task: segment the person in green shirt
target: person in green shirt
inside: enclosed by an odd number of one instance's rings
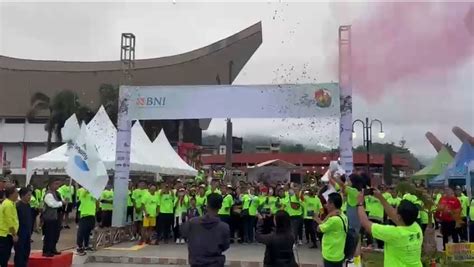
[[[205,210],[207,203],[207,198],[205,192],[205,185],[203,184],[199,186],[198,193],[195,197],[196,201],[196,206],[199,212],[200,216],[204,215],[205,214]]]
[[[158,240],[162,240],[167,244],[171,236],[171,229],[173,225],[174,215],[174,194],[171,192],[170,187],[167,183],[163,183],[159,199],[158,230]]]
[[[181,225],[185,222],[186,222],[187,215],[187,211],[189,207],[189,198],[184,187],[182,187],[177,190],[176,196],[174,199],[174,229],[173,227],[175,242],[176,240],[176,244],[184,244],[185,242],[184,238],[181,238]]]
[[[470,223],[469,228],[470,226],[469,233],[469,242],[474,242],[474,197],[471,201],[469,209],[469,219]]]
[[[206,192],[206,197],[210,195],[212,193],[216,193],[221,194],[221,192],[218,187],[220,179],[212,179],[207,191]]]
[[[104,191],[102,193],[100,198],[101,218],[101,228],[107,227],[111,227],[112,223],[112,219],[113,203],[114,193],[110,185],[108,185]]]
[[[348,224],[347,217],[339,210],[342,206],[342,196],[338,193],[335,192],[328,195],[327,203],[325,206],[327,210],[328,214],[324,220],[322,220],[317,216],[313,217],[319,225],[317,229],[323,234],[322,241],[322,254],[324,266],[337,267],[342,267],[345,258],[344,251],[346,236],[346,228]]]
[[[244,242],[250,243],[254,243],[254,236],[256,223],[256,219],[259,203],[258,198],[255,194],[255,187],[250,187],[247,194],[243,194],[242,198],[243,204],[243,212],[244,216],[243,220],[244,226]]]
[[[133,183],[131,182],[129,182],[129,187],[127,197],[127,206],[126,221],[132,223],[133,223],[134,217],[134,213],[133,194]]]
[[[368,212],[368,216],[370,220],[374,223],[382,224],[383,223],[384,211],[383,207],[379,200],[372,195],[367,195],[369,196],[365,196],[365,200],[366,210]],[[373,237],[370,235],[368,235],[367,243],[370,247],[373,243]],[[379,240],[376,240],[378,249],[382,249],[383,247],[383,241]]]
[[[16,207],[15,203],[18,199],[18,193],[16,188],[12,185],[7,185],[4,190],[5,198],[0,205],[0,266],[8,266],[8,262],[11,255],[11,251],[14,245],[18,240],[19,221]]]
[[[230,226],[231,220],[230,222],[231,209],[234,203],[233,197],[232,197],[231,193],[232,187],[229,185],[222,185],[221,188],[222,196],[224,196],[222,204],[222,207],[219,209],[218,214],[221,220],[222,221],[226,223]]]
[[[152,184],[149,187],[149,193],[145,195],[142,199],[144,216],[143,220],[142,237],[141,242],[138,244],[141,245],[146,242],[147,244],[151,244],[151,238],[152,234],[155,230],[157,220],[159,196],[158,195],[156,185]]]
[[[63,207],[63,211],[62,213],[63,217],[61,221],[63,222],[62,228],[66,229],[70,229],[69,224],[69,215],[71,212],[74,204],[73,199],[74,191],[74,187],[71,183],[71,185],[67,184],[64,184],[57,190],[63,200],[65,200],[68,204]]]
[[[142,239],[138,237],[140,236],[142,231],[141,231],[143,224],[143,201],[142,201],[146,196],[148,193],[147,186],[145,181],[142,180],[138,182],[137,187],[136,189],[132,191],[132,201],[134,205],[134,216],[133,220],[135,225],[134,232],[135,230],[135,235],[132,239],[132,241],[136,239]]]
[[[469,206],[469,201],[468,197],[464,194],[459,186],[457,186],[455,192],[456,196],[458,199],[461,205],[461,220],[464,222],[459,229],[456,229],[459,233],[460,242],[466,242],[467,240],[467,214]]]
[[[95,220],[97,204],[97,200],[84,188],[77,189],[77,196],[79,200],[80,206],[77,208],[80,209],[80,218],[77,233],[77,237],[76,241],[77,247],[77,254],[81,256],[85,255],[87,250],[91,251],[93,249],[89,245],[90,235],[92,231],[95,227]]]
[[[366,212],[363,205],[364,197],[362,193],[358,196],[358,214],[361,223],[364,229],[375,238],[384,241],[384,262],[383,266],[388,267],[422,267],[421,256],[423,237],[423,233],[417,221],[419,211],[417,205],[407,200],[402,200],[396,211],[387,201],[378,190],[374,190],[374,195],[382,204],[387,215],[396,225],[384,225],[371,222],[367,216]]]
[[[301,200],[300,190],[298,186],[293,187],[295,188],[289,190],[289,194],[285,201],[285,209],[290,216],[291,220],[291,224],[294,235],[298,245],[302,245],[303,225],[303,204]]]
[[[314,190],[304,191],[303,209],[304,207],[304,224],[306,239],[309,244],[311,240],[312,244],[311,248],[317,248],[316,235],[316,229],[317,225],[313,218],[318,216],[322,207],[321,201],[320,201],[319,197],[315,196]]]

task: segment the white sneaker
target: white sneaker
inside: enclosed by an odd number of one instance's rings
[[[180,244],[180,239],[176,239],[176,244]]]
[[[181,244],[185,244],[185,240],[183,239],[181,239],[180,242]]]
[[[302,245],[303,244],[301,239],[300,241],[299,239],[298,244],[298,245]]]

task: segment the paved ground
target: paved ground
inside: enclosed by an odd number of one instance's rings
[[[61,233],[59,241],[57,245],[57,249],[60,250],[67,250],[75,247],[77,230],[74,224],[70,229],[65,229],[61,231]],[[43,243],[41,234],[33,233],[32,240],[33,238],[32,249],[33,250],[42,250]]]

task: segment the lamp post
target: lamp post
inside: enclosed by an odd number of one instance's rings
[[[380,127],[380,132],[379,130],[378,136],[381,140],[385,137],[385,133],[383,131],[383,125],[381,121],[377,119],[374,119],[369,121],[369,117],[365,117],[365,123],[363,120],[357,119],[352,123],[352,134],[353,140],[357,136],[355,131],[354,130],[354,125],[359,122],[363,127],[363,139],[364,145],[366,148],[367,157],[366,164],[366,168],[367,174],[369,174],[370,166],[370,148],[372,141],[372,127],[374,122],[379,123]]]

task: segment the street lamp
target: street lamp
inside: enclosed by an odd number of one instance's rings
[[[357,136],[354,130],[354,126],[358,121],[363,127],[363,136],[364,146],[366,147],[367,159],[367,164],[366,168],[367,170],[367,174],[369,174],[370,162],[370,148],[372,141],[372,127],[374,122],[379,123],[380,127],[380,132],[379,130],[378,136],[381,140],[385,137],[385,133],[383,130],[383,125],[381,121],[377,119],[374,119],[369,122],[369,118],[365,117],[365,122],[359,119],[355,120],[352,125],[352,136],[354,140]]]

